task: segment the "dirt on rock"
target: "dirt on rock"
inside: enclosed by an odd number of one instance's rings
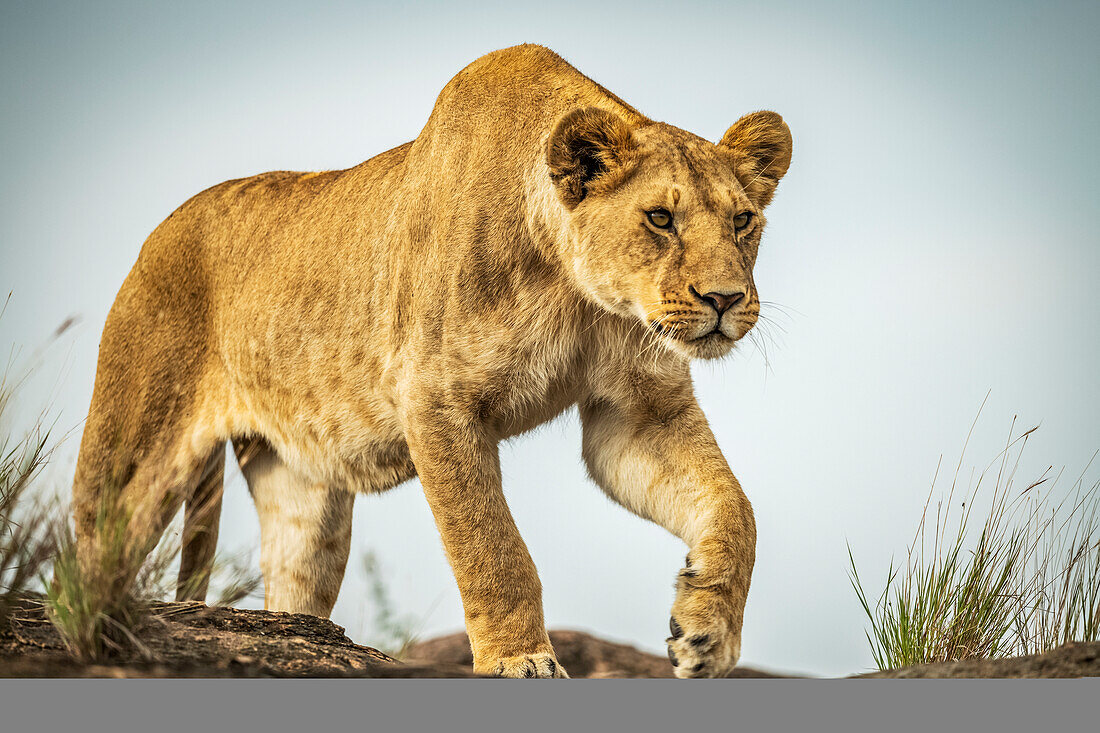
[[[1067,643],[1056,649],[1042,654],[1002,659],[978,659],[928,664],[858,675],[857,678],[930,679],[957,678],[1072,678],[1100,676],[1100,642]]]
[[[41,602],[33,599],[24,603],[0,629],[0,677],[345,677],[432,678],[474,677],[470,648],[464,632],[414,644],[403,663],[375,649],[353,643],[341,627],[328,620],[307,615],[205,606],[197,602],[152,604],[148,618],[134,633],[137,643],[97,664],[75,662],[45,614]],[[864,678],[1071,677],[1100,676],[1100,642],[1069,644],[1045,654],[1001,660],[972,660],[925,665],[860,675]],[[550,631],[557,657],[573,678],[668,678],[674,676],[667,658],[578,631]],[[737,678],[769,678],[791,676],[740,667],[729,676]]]

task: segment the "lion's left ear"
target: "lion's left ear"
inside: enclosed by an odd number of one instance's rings
[[[615,185],[618,177],[627,167],[636,147],[631,126],[617,114],[595,107],[573,109],[558,121],[548,139],[546,157],[551,177],[559,197],[568,209],[572,210],[594,190]]]
[[[766,206],[771,200],[779,181],[787,171],[790,164],[792,151],[792,138],[788,127],[779,114],[769,111],[749,113],[737,121],[724,135],[718,145],[732,151],[735,156],[735,173],[749,198],[760,207]]]

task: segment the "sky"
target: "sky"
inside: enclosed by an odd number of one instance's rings
[[[1011,430],[1037,426],[1020,465],[1021,480],[1064,465],[1067,477],[1053,490],[1066,491],[1100,445],[1099,236],[1096,229],[1100,162],[1100,5],[1090,2],[520,3],[4,3],[0,21],[0,291],[13,293],[0,323],[0,346],[36,371],[21,394],[25,417],[48,405],[61,444],[49,480],[67,487],[91,394],[99,335],[110,305],[148,233],[187,197],[217,182],[274,169],[317,170],[348,167],[416,136],[448,78],[483,53],[525,41],[544,44],[649,116],[715,140],[746,111],[774,108],[787,120],[794,138],[793,163],[774,200],[755,274],[769,321],[759,337],[767,352],[747,346],[724,361],[693,366],[697,394],[723,450],[754,506],[758,528],[757,562],[745,617],[743,664],[824,675],[850,674],[872,667],[864,620],[848,579],[848,545],[869,585],[877,586],[912,538],[939,462],[944,462],[933,495],[946,490],[957,464],[964,484],[996,456]],[[583,629],[663,654],[674,580],[685,550],[680,541],[613,504],[585,477],[575,410],[501,448],[506,496],[542,577],[548,626]],[[415,481],[383,495],[357,499],[351,561],[333,617],[357,641],[370,643],[375,629],[361,556],[374,552],[396,611],[414,618],[423,637],[461,629],[461,603],[424,498]],[[258,550],[258,524],[242,479],[234,474],[227,483],[220,547]],[[80,322],[48,346],[53,329],[72,315]],[[988,393],[962,462],[966,435]]]

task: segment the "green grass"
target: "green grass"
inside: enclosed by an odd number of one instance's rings
[[[849,545],[850,580],[870,625],[867,636],[874,659],[880,670],[917,664],[976,658],[995,658],[1043,652],[1070,641],[1094,641],[1100,638],[1100,481],[1086,485],[1083,472],[1066,497],[1056,502],[1055,491],[1060,475],[1050,479],[1049,472],[1021,486],[1016,479],[1017,470],[1032,429],[1015,436],[1011,430],[1006,446],[972,483],[972,487],[956,506],[962,456],[946,498],[932,505],[933,484],[913,542],[908,546],[904,563],[891,562],[882,592],[875,598],[868,594]]]

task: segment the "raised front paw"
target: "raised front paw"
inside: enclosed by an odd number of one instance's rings
[[[724,677],[735,667],[740,656],[743,601],[739,602],[732,590],[725,586],[696,587],[689,583],[691,576],[689,572],[681,576],[670,622],[671,635],[667,640],[669,659],[678,678]]]
[[[539,653],[499,659],[491,668],[493,676],[509,678],[569,678],[564,668],[558,663],[553,654],[547,653]]]

